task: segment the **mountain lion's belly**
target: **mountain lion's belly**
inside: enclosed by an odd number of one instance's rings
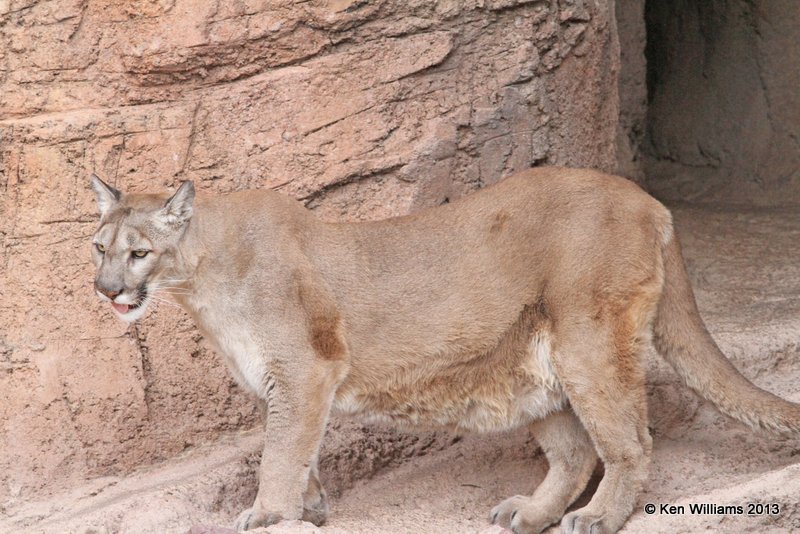
[[[338,390],[333,407],[336,412],[360,416],[370,421],[388,423],[405,427],[439,428],[445,427],[457,430],[482,432],[510,429],[544,417],[563,408],[566,403],[566,397],[550,364],[551,344],[547,333],[535,334],[522,355],[491,355],[477,358],[467,363],[454,363],[450,365],[423,365],[386,378],[377,384],[371,381],[346,381]]]

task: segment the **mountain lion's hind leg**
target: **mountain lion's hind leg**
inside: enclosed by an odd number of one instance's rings
[[[562,534],[596,534],[616,532],[625,522],[633,509],[648,472],[652,442],[647,426],[647,412],[644,370],[636,337],[638,323],[630,308],[618,313],[608,313],[582,321],[576,318],[563,321],[557,334],[558,344],[553,357],[553,365],[572,407],[592,440],[605,468],[605,473],[596,492],[588,505],[564,516],[561,523]]]
[[[566,509],[584,490],[597,462],[597,456],[589,437],[572,410],[568,408],[533,423],[532,430],[548,461],[549,466],[547,474],[532,496],[517,496],[507,499],[491,510],[490,517],[492,522],[511,529],[516,534],[538,534],[561,519]]]

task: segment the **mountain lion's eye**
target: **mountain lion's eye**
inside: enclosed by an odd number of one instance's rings
[[[95,245],[98,251],[102,254],[104,254],[106,250],[105,246],[100,243],[96,243]]]
[[[132,250],[132,255],[134,258],[138,258],[140,259],[145,257],[149,254],[150,250],[134,250],[133,252]]]

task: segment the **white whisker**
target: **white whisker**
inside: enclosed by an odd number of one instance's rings
[[[176,296],[184,296],[183,294],[179,294],[167,292],[159,291],[155,291],[150,294],[155,298],[159,298],[166,301],[165,296],[175,297]]]
[[[168,286],[150,285],[150,289],[154,291],[161,290],[171,291],[176,292],[180,292],[191,293],[192,291],[186,288]]]
[[[170,301],[160,298],[152,296],[149,297],[156,305],[163,304],[180,309],[182,309],[180,306]]]

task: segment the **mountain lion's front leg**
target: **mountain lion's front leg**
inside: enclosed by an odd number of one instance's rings
[[[254,505],[240,514],[234,526],[238,532],[276,523],[282,520],[302,519],[304,515],[304,501],[320,492],[309,491],[310,485],[319,486],[314,466],[336,387],[343,376],[344,362],[323,361],[310,354],[307,359],[312,360],[304,365],[303,358],[296,358],[291,362],[273,366],[270,376],[265,377],[267,410],[265,444],[259,471],[259,486]],[[310,503],[314,509],[321,507],[320,503]],[[316,519],[321,522],[325,518],[317,514]]]

